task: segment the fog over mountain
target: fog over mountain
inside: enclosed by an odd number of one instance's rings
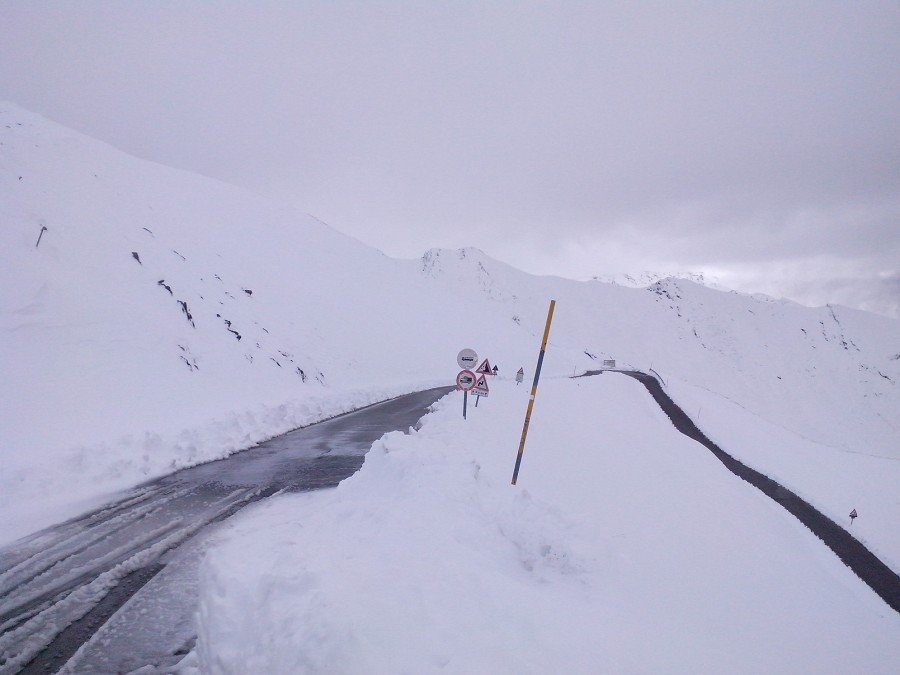
[[[491,257],[532,273],[586,280],[596,275],[639,275],[643,270],[700,273],[730,289],[796,300],[808,306],[839,304],[900,318],[900,70],[900,10],[893,0],[725,3],[649,2],[556,3],[498,0],[490,3],[412,2],[179,2],[82,0],[78,3],[7,0],[0,4],[0,96],[136,156],[226,181],[302,210],[393,257],[414,258],[429,248],[478,247]]]

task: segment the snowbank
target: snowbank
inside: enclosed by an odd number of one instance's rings
[[[222,530],[204,568],[197,657],[201,672],[457,673],[736,672],[892,673],[900,659],[900,619],[795,519],[721,466],[704,448],[677,433],[640,384],[619,375],[573,380],[548,380],[541,385],[517,487],[509,485],[528,391],[505,381],[493,383],[491,396],[462,421],[460,394],[445,396],[416,432],[388,434],[372,448],[361,471],[330,492],[275,498],[242,514]]]
[[[235,411],[203,424],[167,434],[148,430],[143,433],[124,436],[112,442],[66,448],[49,448],[37,455],[12,453],[5,458],[0,480],[0,510],[4,515],[4,525],[0,533],[0,546],[111,500],[115,492],[186,467],[222,458],[294,429],[321,421],[348,411],[399,395],[444,383],[418,381],[344,391],[321,391],[276,405],[258,404],[248,409]]]

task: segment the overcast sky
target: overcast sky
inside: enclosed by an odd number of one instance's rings
[[[706,272],[732,288],[784,296],[809,304],[840,303],[900,316],[900,2],[845,1],[577,2],[357,2],[41,1],[0,0],[0,97],[143,157],[229,181],[291,203],[394,257],[419,257],[427,248],[473,246],[526,271],[581,279],[626,272]]]

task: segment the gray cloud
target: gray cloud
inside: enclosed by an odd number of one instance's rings
[[[845,299],[896,313],[896,287],[881,280],[900,273],[900,7],[896,2],[624,3],[383,3],[27,2],[8,0],[0,6],[0,95],[143,157],[218,177],[297,204],[340,229],[393,255],[413,256],[430,247],[473,245],[528,270],[586,279],[597,273],[665,269],[723,270],[736,285],[813,302]]]

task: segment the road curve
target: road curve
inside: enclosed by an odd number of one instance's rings
[[[0,674],[57,672],[86,643],[114,617],[121,624],[124,604],[135,605],[144,586],[160,594],[164,579],[196,575],[202,541],[210,526],[227,518],[248,505],[275,494],[332,487],[359,469],[371,444],[390,430],[405,430],[416,424],[432,403],[453,388],[440,387],[399,397],[293,431],[224,459],[183,470],[136,487],[104,507],[28,537],[0,551]],[[162,591],[170,596],[158,610],[167,613],[162,623],[181,627],[172,635],[137,624],[117,631],[117,640],[96,639],[79,652],[74,672],[129,672],[146,665],[171,666],[193,641],[191,598],[175,598],[178,592]],[[108,642],[114,642],[115,657],[102,653],[85,657],[86,650],[103,651]],[[178,574],[167,568],[180,564]]]
[[[631,377],[642,383],[660,407],[670,419],[678,431],[705,446],[731,472],[749,483],[786,509],[818,537],[865,583],[894,610],[900,613],[900,577],[846,530],[791,491],[765,475],[745,465],[721,449],[701,432],[690,418],[664,391],[658,380],[649,374],[637,371],[589,371],[584,375],[594,375],[604,372],[617,372]]]

